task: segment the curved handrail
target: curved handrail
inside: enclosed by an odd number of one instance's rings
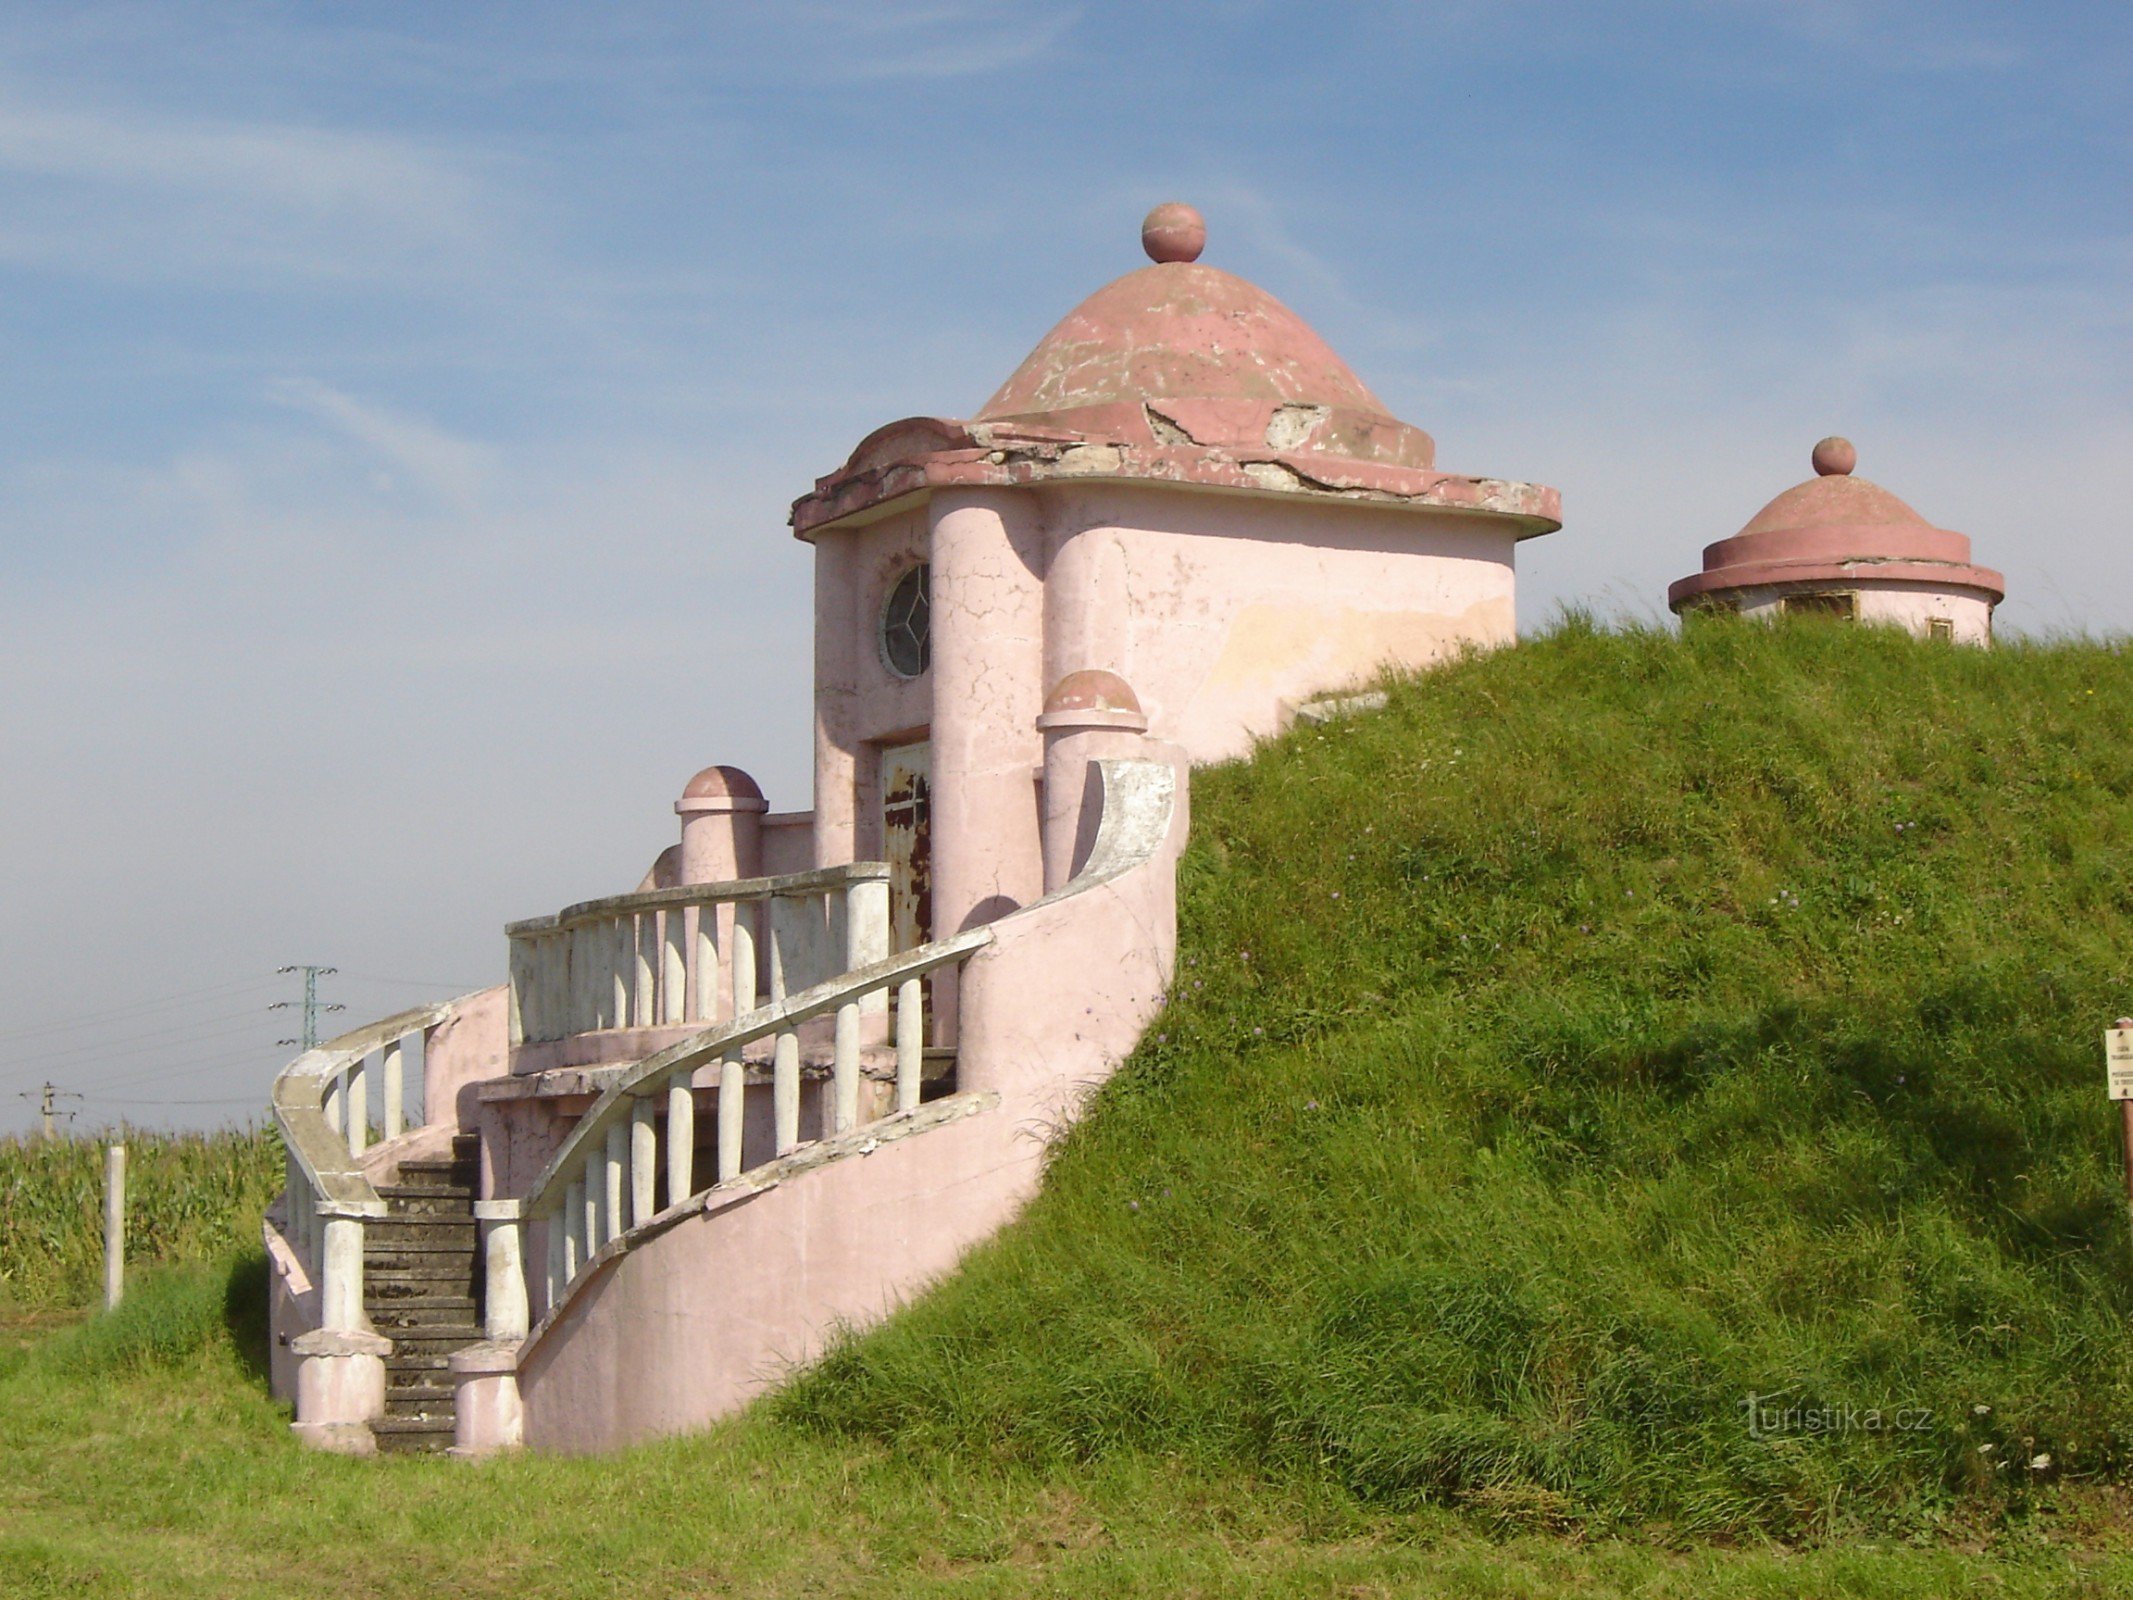
[[[463,998],[422,1006],[367,1024],[302,1053],[276,1077],[271,1103],[291,1159],[311,1184],[320,1214],[382,1217],[384,1205],[345,1137],[329,1120],[326,1103],[336,1084],[369,1055],[415,1032],[425,1031],[453,1018]]]
[[[572,1130],[529,1189],[521,1214],[528,1220],[550,1216],[561,1206],[573,1171],[583,1165],[596,1138],[602,1142],[629,1102],[643,1097],[646,1085],[663,1082],[734,1055],[763,1037],[790,1032],[804,1022],[834,1012],[868,994],[920,978],[941,967],[960,961],[992,942],[991,928],[981,927],[849,972],[685,1039],[632,1066],[605,1089]]]

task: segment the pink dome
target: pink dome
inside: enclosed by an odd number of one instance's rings
[[[1364,498],[1419,510],[1450,510],[1504,517],[1522,539],[1560,527],[1560,496],[1546,486],[1439,472],[1431,435],[1397,419],[1303,320],[1265,290],[1197,260],[1206,240],[1205,222],[1191,207],[1172,201],[1148,213],[1141,233],[1152,262],[1095,291],[1048,332],[974,418],[910,417],[877,429],[793,508],[792,525],[800,538],[914,492],[964,486],[1029,486],[1054,479],[1132,481],[1219,490]]]
[[[703,769],[690,779],[676,805],[677,811],[690,812],[704,811],[767,810],[767,802],[755,780],[743,770],[732,766],[714,765]]]
[[[1427,471],[1434,467],[1434,443],[1427,433],[1396,420],[1308,324],[1270,294],[1226,272],[1187,260],[1144,267],[1096,291],[1051,329],[976,416],[980,422],[1012,421],[1100,438],[1256,450],[1276,448],[1334,455]]]
[[[1831,437],[1816,446],[1813,459],[1818,475],[1781,493],[1762,508],[1737,534],[1705,548],[1702,571],[1669,586],[1669,605],[1676,611],[1718,593],[1774,584],[1816,585],[1873,580],[1932,585],[1976,591],[1995,604],[2005,593],[2001,574],[1972,564],[1969,537],[1932,526],[1908,504],[1881,486],[1850,474],[1857,454],[1847,440]]]
[[[1040,729],[1110,727],[1145,733],[1149,723],[1132,687],[1118,674],[1103,669],[1084,669],[1067,674],[1054,685],[1035,724]]]

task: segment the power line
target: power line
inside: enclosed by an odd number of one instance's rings
[[[126,1004],[65,1022],[22,1029],[0,1031],[0,1042],[61,1033],[72,1034],[106,1020],[130,1018],[133,1014],[187,1004],[210,995],[268,986],[274,981],[269,976],[231,981],[175,995]]]

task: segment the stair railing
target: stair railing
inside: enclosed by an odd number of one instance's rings
[[[859,1127],[863,1017],[884,1010],[894,994],[895,1114],[919,1106],[924,1045],[924,983],[929,975],[961,963],[993,941],[991,929],[982,928],[847,972],[696,1034],[629,1068],[601,1094],[564,1141],[523,1200],[484,1205],[492,1339],[524,1335],[533,1273],[523,1265],[522,1226],[543,1222],[546,1255],[539,1278],[544,1314],[553,1312],[602,1248],[653,1218],[663,1169],[669,1208],[699,1193],[694,1165],[694,1072],[718,1064],[718,1183],[741,1178],[746,1047],[769,1038],[776,1157],[800,1147],[800,1027],[820,1017],[835,1016],[829,1083],[829,1132],[839,1135]],[[656,1110],[663,1095],[667,1112],[663,1138]]]
[[[385,1205],[359,1162],[372,1139],[371,1084],[378,1085],[378,1131],[383,1140],[396,1138],[411,1125],[409,1088],[425,1116],[429,1110],[423,1082],[429,1033],[455,1016],[455,1002],[441,1002],[406,1011],[348,1032],[297,1057],[274,1081],[272,1105],[285,1145],[287,1168],[284,1238],[320,1291],[320,1329],[349,1333],[363,1329],[363,1226],[366,1219],[385,1216]],[[421,1046],[414,1074],[408,1071],[411,1044]]]
[[[584,902],[555,913],[506,925],[510,948],[510,1038],[513,1048],[611,1029],[707,1025],[756,1008],[759,967],[770,1003],[887,955],[888,863],[863,862],[787,875],[681,886]]]

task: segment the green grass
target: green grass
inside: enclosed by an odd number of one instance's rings
[[[1061,1150],[1034,1211],[909,1314],[844,1348],[781,1399],[779,1414],[826,1432],[1044,1470],[1136,1452],[1340,1487],[1361,1504],[1464,1507],[1494,1525],[1669,1539],[1925,1537],[2019,1521],[2064,1483],[2119,1483],[2133,1442],[2133,1287],[2114,1109],[2103,1099],[2099,1030],[2133,1005],[2133,680],[2116,649],[2081,643],[1967,652],[1835,625],[1602,634],[1574,622],[1549,637],[1398,686],[1386,712],[1287,737],[1247,764],[1196,778],[1178,988],[1168,1015]],[[1752,1438],[1748,1395],[1819,1413],[1882,1414],[1883,1428]]]
[[[1774,1600],[1836,1595],[1908,1600],[2115,1595],[2133,1584],[2133,1558],[2115,1497],[2069,1488],[2022,1524],[1959,1543],[1666,1549],[1648,1542],[1496,1533],[1457,1513],[1369,1506],[1330,1484],[1119,1452],[1100,1462],[1036,1469],[799,1430],[755,1413],[704,1434],[588,1461],[524,1457],[472,1466],[440,1458],[351,1461],[299,1449],[257,1378],[261,1331],[251,1310],[231,1329],[220,1310],[257,1296],[258,1257],[150,1273],[119,1313],[0,1343],[0,1595],[243,1599],[320,1593],[408,1600],[656,1595],[954,1597],[1511,1597],[1592,1600]]]
[[[261,1214],[284,1180],[280,1136],[270,1128],[244,1128],[202,1133],[163,1133],[132,1129],[50,1141],[0,1137],[0,1307],[20,1311],[85,1305],[100,1289],[103,1253],[103,1153],[106,1143],[123,1141],[128,1150],[128,1263],[175,1263],[219,1258],[257,1240]]]
[[[775,1595],[2101,1596],[2133,1591],[2125,1480],[2133,1436],[2133,1257],[2097,1032],[2133,1004],[2133,677],[2114,648],[2079,642],[1969,653],[1834,625],[1604,634],[1576,624],[1396,688],[1386,712],[1281,739],[1248,763],[1196,776],[1177,993],[1145,1044],[1060,1147],[1036,1206],[947,1283],[750,1414],[711,1432],[594,1461],[350,1462],[299,1452],[259,1381],[258,1259],[145,1274],[119,1316],[0,1337],[0,1594]],[[1740,1402],[1751,1392],[1798,1406],[1930,1413],[1921,1427],[1751,1436]]]

